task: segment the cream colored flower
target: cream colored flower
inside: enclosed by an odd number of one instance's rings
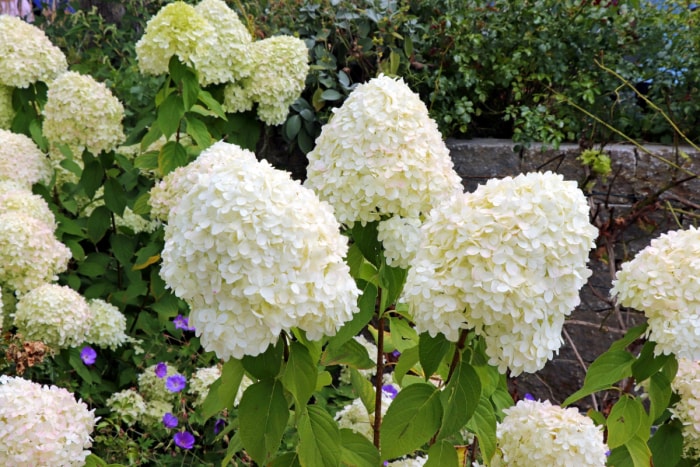
[[[12,101],[13,88],[11,87],[0,84],[0,130],[5,129],[10,129],[13,120],[15,116],[15,112],[13,108]]]
[[[0,181],[9,180],[22,185],[29,189],[35,183],[48,183],[52,176],[52,169],[48,158],[31,139],[24,135],[0,129]]]
[[[93,316],[92,321],[85,340],[88,343],[102,347],[106,347],[114,349],[127,342],[128,338],[126,334],[126,318],[117,307],[101,299],[91,299],[88,304]]]
[[[670,409],[673,418],[677,419],[682,423],[683,441],[683,451],[685,456],[690,459],[700,459],[700,362],[690,360],[683,358],[678,358],[678,370],[674,380],[670,383],[673,390],[680,396],[680,400]]]
[[[22,213],[39,220],[54,230],[57,228],[55,217],[45,200],[41,196],[33,194],[29,188],[14,182],[5,180],[0,180],[0,215],[10,212],[17,212]]]

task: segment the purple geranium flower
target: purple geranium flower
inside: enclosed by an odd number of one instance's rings
[[[178,423],[178,418],[171,413],[169,412],[165,413],[162,419],[163,424],[166,428],[171,429],[177,427]]]
[[[387,394],[393,399],[395,398],[398,393],[398,392],[397,388],[393,385],[392,384],[388,384],[383,386],[382,387],[382,391]]]
[[[195,331],[194,327],[189,326],[189,322],[188,317],[186,317],[180,314],[178,314],[176,318],[174,318],[173,322],[176,329],[179,329],[187,331]]]
[[[156,366],[155,371],[155,375],[159,378],[163,378],[167,373],[167,365],[163,362],[159,362]]]
[[[184,432],[179,432],[174,435],[174,441],[177,446],[183,449],[191,449],[194,445],[195,439],[193,435],[186,431],[182,431]]]
[[[216,420],[216,421],[213,428],[214,434],[217,434],[224,428],[225,424],[225,419],[220,418]]]
[[[535,399],[533,395],[529,393],[526,393],[524,396],[524,398],[525,400],[534,401]]]
[[[166,379],[166,388],[171,392],[178,392],[185,388],[186,383],[186,379],[183,375],[179,374],[174,375],[170,376]]]
[[[97,353],[91,346],[86,346],[81,349],[80,357],[85,365],[91,365],[95,363],[97,357]]]

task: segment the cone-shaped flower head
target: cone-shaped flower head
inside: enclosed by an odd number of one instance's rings
[[[522,467],[541,466],[602,467],[606,465],[608,448],[604,442],[602,429],[594,424],[590,418],[583,415],[575,408],[564,408],[553,405],[548,401],[521,400],[514,406],[504,410],[505,417],[497,426],[497,445],[496,454],[490,464],[495,467]]]
[[[102,347],[106,347],[115,349],[127,341],[128,337],[125,332],[126,330],[126,318],[117,307],[101,299],[93,299],[88,302],[93,318],[92,323],[86,337],[86,342]]]
[[[680,357],[692,360],[700,360],[700,231],[691,226],[688,230],[671,231],[652,240],[650,245],[638,253],[634,259],[623,264],[614,281],[611,293],[621,305],[643,311],[649,326],[649,338],[656,343],[655,352],[660,355],[673,353]]]
[[[0,129],[0,180],[11,180],[28,188],[37,183],[48,183],[52,175],[52,169],[48,158],[31,139],[24,135]]]
[[[565,317],[580,303],[578,292],[591,273],[586,264],[597,233],[588,218],[588,204],[575,182],[564,181],[562,176],[547,172],[489,181],[473,193],[459,194],[432,211],[421,228],[421,244],[407,277],[403,300],[410,304],[417,331],[444,334],[448,340],[457,341],[460,330],[474,328],[485,340],[489,361],[503,373],[509,368],[513,375],[540,370],[561,344],[561,330]]]
[[[67,69],[67,60],[59,48],[53,45],[42,30],[16,17],[7,15],[0,15],[0,68],[0,85],[12,87],[25,88],[38,81],[48,82]]]
[[[53,466],[83,466],[92,443],[91,434],[94,428],[95,420],[94,412],[65,389],[54,386],[44,386],[22,378],[2,375],[0,379],[0,465],[18,467]]]
[[[151,200],[163,210],[168,206],[161,275],[175,294],[188,302],[191,308],[189,323],[195,328],[204,348],[225,359],[259,354],[277,340],[281,331],[297,327],[304,330],[312,341],[333,333],[353,316],[359,292],[343,259],[347,250],[347,239],[341,235],[330,206],[319,201],[315,194],[265,162],[258,162],[253,153],[221,141],[203,152],[195,162],[168,175],[152,194]],[[162,201],[163,194],[170,197],[168,204]]]
[[[43,128],[44,134],[51,144],[66,144],[78,155],[85,149],[96,155],[103,151],[110,151],[124,140],[122,124],[124,109],[120,102],[103,83],[96,82],[92,77],[74,72],[66,72],[50,83],[45,107],[43,112],[45,118]]]
[[[356,222],[365,223],[396,215],[406,218],[419,218],[424,215],[444,197],[462,189],[460,178],[453,169],[448,150],[434,121],[430,119],[427,108],[416,94],[401,80],[380,76],[356,88],[323,128],[314,148],[308,155],[309,163],[305,185],[318,193],[319,197],[332,205],[340,223],[350,227]]]

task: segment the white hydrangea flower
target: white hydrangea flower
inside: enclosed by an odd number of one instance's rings
[[[14,321],[19,333],[28,341],[34,340],[42,342],[51,347],[59,349],[77,346],[85,341],[93,320],[92,313],[84,297],[69,287],[56,284],[47,283],[31,290],[21,296],[16,306]]]
[[[126,318],[117,307],[101,299],[91,299],[88,304],[93,316],[92,322],[86,337],[85,342],[93,344],[102,347],[108,347],[114,349],[127,342],[128,338],[126,334]]]
[[[428,459],[427,457],[423,456],[418,456],[413,458],[407,457],[396,460],[385,464],[386,467],[421,467],[425,465]]]
[[[616,298],[618,303],[644,312],[649,326],[648,337],[656,343],[655,354],[674,354],[678,357],[694,360],[700,360],[700,279],[700,230],[691,227],[689,229],[668,232],[652,240],[649,246],[638,253],[634,259],[623,264],[614,281],[611,295]]]
[[[249,80],[243,80],[242,82],[228,83],[224,89],[224,99],[222,106],[225,112],[232,113],[244,112],[252,109],[254,105],[253,100],[248,91],[246,84]]]
[[[420,245],[420,232],[421,220],[417,218],[403,218],[399,216],[394,216],[388,219],[380,221],[377,226],[378,240],[382,242],[386,259],[388,265],[408,269]]]
[[[238,406],[245,390],[255,382],[244,374],[243,376],[236,395],[234,399],[234,407]]]
[[[221,376],[221,369],[216,366],[212,367],[198,369],[191,377],[189,381],[190,387],[187,393],[194,395],[196,399],[193,404],[194,406],[198,406],[202,404],[208,395],[209,389],[214,382]]]
[[[48,82],[67,69],[67,62],[64,54],[58,47],[54,46],[42,30],[16,17],[5,15],[0,15],[0,74],[0,85],[22,88],[26,88],[31,84],[38,81]]]
[[[87,75],[82,75],[76,72],[65,72],[49,84],[46,103],[43,112],[44,116],[43,133],[52,145],[67,144],[78,158],[84,149],[96,155],[104,151],[110,151],[125,139],[121,122],[124,117],[124,109],[121,103],[104,84]]]
[[[55,230],[56,226],[55,216],[42,196],[33,194],[31,190],[20,184],[10,181],[0,179],[0,215],[13,211],[21,212],[41,221]]]
[[[34,183],[48,183],[52,176],[52,168],[48,158],[31,139],[24,135],[11,132],[7,130],[0,129],[0,180],[10,180],[30,188]]]
[[[595,425],[591,419],[579,413],[578,409],[554,406],[548,401],[521,400],[514,406],[504,410],[505,417],[497,426],[497,446],[496,453],[490,464],[494,467],[530,467],[534,465],[543,466],[582,467],[602,467],[606,465],[608,448],[604,442],[602,428]]]
[[[159,400],[168,402],[173,400],[177,397],[177,393],[170,392],[167,388],[166,384],[168,377],[178,374],[178,369],[174,366],[168,363],[165,376],[159,377],[156,373],[156,369],[158,365],[152,365],[146,368],[138,377],[138,385],[140,393],[144,396],[145,400],[151,401],[155,400]]]
[[[220,142],[207,149],[193,164],[166,177],[158,190],[171,195],[160,274],[175,294],[188,302],[191,308],[190,320],[205,349],[216,352],[219,358],[226,359],[259,354],[278,338],[281,331],[297,327],[305,331],[311,340],[334,334],[356,311],[359,292],[343,259],[347,251],[347,238],[342,236],[330,206],[319,201],[315,194],[291,179],[288,173],[276,170],[265,161],[258,162],[253,153],[230,144]],[[158,204],[159,196],[156,192],[150,199]]]
[[[340,223],[350,227],[356,222],[365,223],[396,215],[406,218],[418,219],[425,215],[444,198],[462,190],[461,180],[454,170],[450,155],[435,122],[429,117],[427,108],[417,94],[413,93],[403,81],[381,76],[356,88],[323,128],[314,148],[308,155],[309,163],[305,185],[318,193],[319,197],[332,205]]]
[[[372,441],[374,436],[373,429],[375,414],[369,414],[367,410],[363,404],[361,399],[357,398],[336,413],[335,419],[338,423],[339,428],[348,428],[355,432],[365,436],[368,440]],[[385,416],[389,406],[393,400],[392,395],[382,390],[382,407],[381,405],[382,418]]]
[[[92,444],[91,434],[94,429],[95,421],[94,410],[89,410],[85,403],[76,400],[73,394],[62,388],[38,384],[22,378],[1,375],[0,383],[0,465],[17,467],[54,466],[83,466]]]
[[[592,272],[585,266],[598,231],[590,224],[588,204],[575,182],[564,181],[561,175],[547,172],[489,181],[470,194],[459,194],[432,211],[421,228],[421,244],[407,277],[403,299],[409,304],[418,332],[444,333],[448,340],[456,342],[462,329],[474,328],[486,341],[489,361],[503,373],[510,367],[512,376],[541,369],[562,344],[561,330],[564,320],[580,302],[578,292]]]
[[[130,426],[138,422],[147,409],[145,401],[141,395],[134,389],[128,389],[115,393],[106,400],[106,405],[110,408],[112,412],[116,413],[126,425]]]
[[[683,448],[684,456],[690,459],[700,459],[700,362],[682,358],[678,358],[678,370],[674,380],[670,383],[673,390],[680,396],[680,400],[670,409],[673,418],[678,419],[683,425],[682,431],[683,435]]]
[[[0,285],[24,293],[47,282],[57,280],[57,274],[66,270],[69,261],[72,255],[67,247],[56,239],[53,226],[33,217],[28,213],[16,211],[10,211],[0,215]]]
[[[141,415],[139,422],[146,426],[161,427],[163,423],[163,416],[167,413],[173,413],[173,405],[169,402],[161,400],[152,400],[145,403],[145,409]]]
[[[136,51],[140,71],[145,74],[157,75],[166,74],[171,57],[178,56],[181,62],[189,66],[193,66],[198,69],[198,57],[205,56],[206,52],[220,45],[216,38],[216,29],[192,6],[180,1],[176,1],[161,8],[156,15],[147,22],[145,33],[136,44]]]
[[[366,369],[360,369],[356,370],[364,377],[370,380],[376,373],[376,360],[378,351],[377,346],[362,335],[359,335],[352,338],[362,345],[367,351],[369,357],[372,361],[374,365],[370,368]],[[350,367],[346,366],[342,366],[339,378],[340,382],[347,384],[351,383]]]
[[[10,129],[13,120],[15,116],[15,112],[13,108],[12,101],[13,88],[8,86],[0,85],[0,129]]]

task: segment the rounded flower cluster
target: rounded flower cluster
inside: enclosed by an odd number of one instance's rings
[[[12,105],[12,100],[13,88],[11,87],[0,84],[0,129],[9,129],[15,116],[15,112]]]
[[[129,426],[135,424],[142,416],[146,411],[146,404],[142,396],[134,389],[128,389],[112,394],[106,401],[106,405],[113,412],[119,416],[122,422]]]
[[[124,109],[121,103],[104,84],[96,81],[92,77],[74,72],[66,72],[49,84],[46,103],[43,112],[44,116],[43,133],[52,145],[67,144],[77,156],[85,149],[96,155],[104,151],[110,151],[125,139],[121,122],[124,117]]]
[[[14,321],[19,333],[28,341],[40,341],[51,347],[58,349],[73,347],[85,342],[93,320],[93,315],[84,297],[69,287],[56,284],[44,284],[21,296],[16,306]]]
[[[382,242],[387,263],[390,266],[395,266],[407,269],[409,268],[420,244],[420,231],[421,221],[417,218],[403,218],[399,216],[395,216],[379,222],[377,226],[378,240]]]
[[[91,436],[95,422],[94,412],[88,409],[84,403],[76,401],[73,395],[66,390],[55,386],[45,386],[20,378],[1,375],[0,383],[0,464],[15,467],[58,466],[83,466],[92,443]]]
[[[0,180],[11,180],[29,188],[36,183],[47,183],[51,180],[52,172],[49,160],[31,139],[24,135],[0,129]]]
[[[12,181],[5,181],[0,178],[0,215],[13,211],[25,213],[32,217],[41,221],[54,229],[56,228],[56,221],[53,213],[46,202],[41,196],[33,194],[28,188]]]
[[[316,340],[325,335],[333,335],[356,311],[359,292],[343,259],[347,251],[347,239],[341,235],[330,206],[319,201],[315,194],[291,179],[288,173],[276,170],[266,162],[258,162],[253,153],[220,141],[202,153],[203,163],[196,162],[164,178],[160,192],[173,194],[166,227],[161,276],[176,295],[187,301],[191,309],[189,324],[195,328],[204,348],[225,359],[259,354],[277,340],[281,331],[297,327],[305,331],[309,339]]]
[[[92,320],[85,341],[89,343],[102,347],[107,347],[115,349],[127,341],[128,337],[125,332],[126,330],[126,318],[117,307],[100,299],[93,299],[87,302],[92,314]]]
[[[221,369],[215,366],[208,368],[200,368],[194,373],[189,381],[190,387],[188,393],[196,396],[196,399],[193,405],[198,406],[202,404],[208,395],[209,389],[214,382],[221,376]]]
[[[575,182],[564,181],[561,175],[547,172],[489,181],[472,193],[458,195],[433,210],[421,228],[421,244],[407,277],[403,299],[410,305],[418,332],[428,331],[432,336],[442,332],[448,340],[457,341],[460,330],[472,328],[485,339],[489,362],[503,373],[509,368],[514,376],[523,372],[534,372],[542,368],[562,344],[561,333],[564,320],[580,302],[578,292],[591,273],[586,264],[597,233],[589,221],[587,201]]]
[[[700,231],[691,226],[688,230],[670,231],[652,240],[650,245],[637,254],[634,259],[623,264],[614,281],[611,295],[616,298],[618,303],[644,312],[649,326],[649,338],[656,343],[655,352],[665,354],[673,353],[679,357],[700,361],[700,279]]]
[[[176,393],[169,391],[166,385],[168,378],[178,374],[177,368],[171,365],[165,366],[165,372],[161,375],[157,370],[160,365],[151,365],[145,369],[138,377],[138,385],[140,393],[144,396],[145,400],[149,401],[158,400],[170,402],[176,398]]]
[[[417,94],[413,93],[403,81],[381,76],[356,88],[323,128],[314,148],[308,155],[309,163],[305,185],[317,192],[320,198],[331,204],[340,223],[352,227],[355,222],[365,223],[396,215],[406,218],[420,218],[428,213],[440,200],[453,193],[462,191],[461,181],[454,169],[449,153],[435,122],[429,117],[427,108]]]
[[[604,442],[602,429],[594,424],[591,419],[579,413],[578,409],[554,406],[548,401],[521,400],[514,406],[504,410],[505,416],[502,422],[497,425],[497,449],[491,465],[495,467],[530,467],[534,465],[545,466],[580,467],[602,467],[606,465],[608,448]]]
[[[677,419],[682,423],[683,441],[683,449],[685,457],[692,459],[700,459],[700,362],[679,358],[678,361],[678,370],[674,379],[671,383],[673,390],[679,395],[680,399],[670,410],[673,418]]]
[[[48,82],[67,69],[67,60],[59,48],[53,45],[42,30],[16,17],[5,15],[0,15],[0,58],[0,85],[24,88],[37,81]]]
[[[54,234],[54,226],[33,217],[28,213],[13,210],[0,215],[0,285],[22,293],[26,292],[43,284],[57,279],[57,274],[65,270],[71,257],[71,252],[66,246],[57,240]]]

